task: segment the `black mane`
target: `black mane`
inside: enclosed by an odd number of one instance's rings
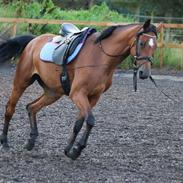
[[[97,43],[106,38],[110,36],[117,27],[119,27],[119,25],[117,26],[112,26],[103,30],[99,37],[97,37],[97,40],[96,38],[95,43]]]
[[[113,31],[119,27],[121,28],[125,28],[131,26],[136,25],[138,24],[128,24],[126,25],[122,25],[110,26],[110,27],[103,30],[99,37],[97,37],[97,40],[96,38],[95,43],[97,43],[104,39],[109,37],[113,32]]]
[[[137,25],[138,24],[129,24],[127,25],[118,25],[109,27],[103,30],[100,35],[96,38],[95,43],[98,43],[104,39],[108,38],[113,32],[115,30],[119,27],[125,28],[125,27]],[[157,37],[156,25],[155,27],[153,24],[150,24],[150,25],[147,30],[144,31],[147,32],[154,32]]]

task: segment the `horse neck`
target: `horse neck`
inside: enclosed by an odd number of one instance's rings
[[[128,56],[128,52],[130,55],[130,48],[134,41],[135,41],[137,32],[141,29],[142,26],[138,24],[133,24],[135,25],[131,25],[124,27],[120,27],[116,28],[116,29],[108,39],[104,40],[105,42],[102,44],[105,46],[106,50],[109,50],[110,54],[113,55],[122,55],[123,58],[123,54],[125,57]]]

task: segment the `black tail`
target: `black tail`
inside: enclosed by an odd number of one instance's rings
[[[31,40],[35,38],[35,36],[31,35],[25,35],[23,36],[18,36],[14,38],[8,40],[4,42],[0,45],[0,63],[5,62],[11,59],[11,58],[19,56],[23,51],[26,46]]]

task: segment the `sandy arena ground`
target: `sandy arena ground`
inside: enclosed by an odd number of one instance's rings
[[[11,122],[9,133],[9,150],[0,149],[0,183],[95,183],[183,183],[183,76],[179,76],[180,80],[166,78],[157,80],[158,85],[170,96],[178,102],[173,102],[160,93],[149,80],[139,81],[138,92],[133,92],[132,78],[122,74],[114,75],[112,87],[103,95],[97,106],[93,110],[96,120],[96,126],[94,127],[87,147],[76,161],[72,161],[65,156],[63,152],[72,129],[78,111],[73,104],[66,96],[52,105],[42,110],[38,115],[38,119],[39,137],[35,148],[30,152],[23,148],[29,136],[30,126],[29,128],[28,117],[25,108],[26,104],[38,97],[42,93],[42,89],[36,83],[27,89],[16,107],[16,111]],[[15,67],[0,68],[0,131],[2,131],[5,110],[5,106],[11,91],[13,78],[15,71]]]

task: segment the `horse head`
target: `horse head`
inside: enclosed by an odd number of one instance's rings
[[[151,20],[149,18],[143,25],[139,32],[137,33],[136,38],[136,39],[131,47],[130,52],[133,57],[134,70],[139,71],[139,78],[142,79],[146,79],[150,77],[151,75],[151,66],[153,62],[153,55],[157,47],[157,32],[160,30],[161,26],[160,24],[157,28],[155,25],[151,24]]]

